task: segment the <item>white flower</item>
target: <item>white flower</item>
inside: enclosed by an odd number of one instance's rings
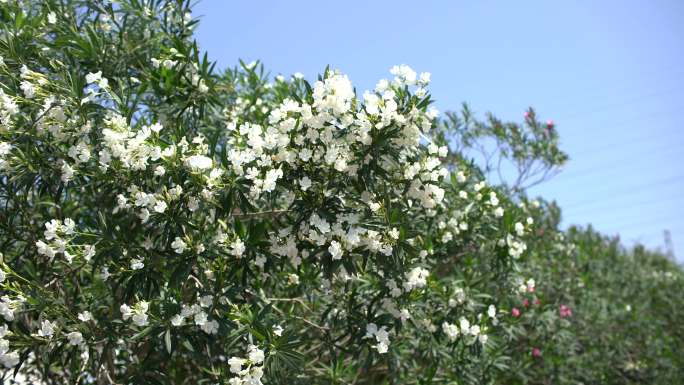
[[[394,82],[401,86],[404,85],[413,85],[416,83],[417,75],[415,71],[408,66],[403,64],[399,66],[393,66],[390,70],[391,74],[395,75]],[[429,74],[428,79],[429,81]]]
[[[366,334],[364,338],[370,338],[375,337],[377,344],[373,347],[381,354],[387,353],[390,342],[389,339],[389,334],[384,326],[378,328],[376,324],[372,323],[368,323],[366,327]]]
[[[195,314],[194,319],[195,325],[202,326],[208,321],[208,317],[205,311],[200,311],[199,312]]]
[[[459,321],[460,325],[460,329],[462,334],[469,334],[470,332],[470,324],[468,320],[464,318],[461,318]]]
[[[184,321],[184,317],[178,314],[174,316],[173,316],[170,321],[173,326],[177,327],[182,325]]]
[[[342,248],[340,243],[336,241],[332,241],[328,249],[331,255],[333,260],[338,260],[342,258],[343,252]]]
[[[456,340],[459,334],[459,330],[457,326],[446,322],[442,323],[442,328],[444,332],[448,339],[452,342]]]
[[[307,191],[311,186],[312,185],[312,181],[306,176],[305,176],[299,180],[299,183],[303,191]]]
[[[337,74],[337,73],[321,81],[317,81],[314,85],[313,95],[314,101],[314,107],[322,111],[326,111],[330,110],[335,114],[345,114],[351,107],[351,101],[355,96],[352,84],[346,75]]]
[[[236,374],[241,372],[242,371],[242,367],[246,362],[246,360],[242,358],[236,357],[232,357],[228,360],[228,364],[230,367],[230,372]]]
[[[503,216],[504,214],[504,209],[501,207],[497,207],[494,211],[494,215],[499,218]]]
[[[70,345],[75,346],[81,345],[83,342],[83,337],[81,333],[77,331],[75,331],[67,334],[68,341]]]
[[[18,301],[11,300],[8,296],[4,295],[1,299],[0,304],[0,313],[6,321],[10,322],[14,320],[15,316],[14,317],[14,312],[18,305]]]
[[[127,320],[130,318],[138,326],[146,326],[148,323],[148,317],[147,312],[149,307],[149,303],[145,301],[139,302],[132,308],[125,304],[121,305],[120,308],[122,315],[123,320]]]
[[[279,325],[275,325],[277,326],[273,327],[273,333],[277,336],[282,336],[283,331],[284,329]]]
[[[102,78],[102,71],[99,71],[95,73],[88,73],[86,76],[86,83],[89,84],[93,84],[99,82]]]
[[[31,83],[28,81],[22,81],[20,84],[20,88],[23,92],[25,97],[28,99],[32,99],[35,95],[35,86]]]
[[[185,163],[187,167],[194,171],[200,171],[209,169],[213,167],[213,162],[211,158],[201,155],[194,155],[186,158]]]
[[[412,290],[415,288],[421,288],[426,286],[427,282],[427,278],[429,275],[429,271],[423,268],[419,267],[414,267],[406,276],[406,282],[404,282],[404,288],[407,292]]]
[[[490,318],[495,318],[496,316],[496,307],[493,305],[489,305],[487,313]]]
[[[73,177],[74,173],[74,169],[66,162],[65,161],[62,163],[61,172],[62,170],[61,178],[62,182],[66,183],[70,181]]]
[[[525,229],[523,224],[519,222],[517,222],[514,226],[516,232],[518,236],[520,236],[524,235],[524,233]]]
[[[139,270],[143,268],[144,266],[144,264],[141,259],[133,258],[135,259],[131,259],[131,263],[130,266],[132,270]]]
[[[0,157],[4,157],[4,156],[8,155],[13,147],[10,143],[4,142],[0,142]]]
[[[291,274],[293,273],[289,274],[288,274],[287,278],[289,286],[290,285],[298,285],[300,281],[299,278],[300,277],[296,274]]]
[[[201,297],[200,296],[199,302],[201,307],[208,307],[212,305],[214,297],[212,296],[214,295],[206,295]]]
[[[122,318],[125,320],[129,319],[133,313],[132,314],[132,309],[126,304],[122,304],[120,307],[120,311],[122,314]]]
[[[162,200],[158,200],[154,206],[153,208],[155,212],[160,213],[164,213],[167,208],[167,203]]]
[[[263,362],[265,357],[264,352],[264,351],[260,349],[256,346],[254,345],[250,345],[248,349],[248,358],[251,362],[255,364],[259,364]]]
[[[150,128],[153,132],[158,133],[163,129],[163,126],[159,123],[158,122],[151,125]]]
[[[246,247],[243,241],[238,237],[231,245],[231,247],[230,254],[239,258],[243,256],[244,252],[246,251]]]
[[[16,366],[19,362],[19,354],[15,351],[0,355],[0,362],[8,369]]]
[[[186,250],[187,246],[187,245],[180,237],[176,237],[172,243],[171,242],[171,246],[177,254],[181,254]]]
[[[96,253],[96,250],[94,245],[85,245],[84,247],[83,256],[85,260],[89,262]]]
[[[374,347],[377,349],[378,353],[383,354],[388,352],[388,343],[386,342],[380,342]]]
[[[85,311],[78,314],[78,319],[83,322],[87,322],[91,320],[92,320],[92,315],[89,311]]]
[[[212,334],[217,334],[219,327],[219,323],[215,320],[211,320],[201,325],[201,329],[206,333],[211,335]]]
[[[379,107],[380,99],[375,93],[371,93],[367,91],[362,95],[364,99],[366,112],[371,115],[376,115],[380,112]]]
[[[146,326],[148,323],[148,315],[144,313],[140,312],[137,312],[131,317],[132,321],[138,326]]]
[[[50,338],[54,335],[56,324],[51,322],[47,320],[43,320],[41,324],[41,327],[37,334],[38,336]]]

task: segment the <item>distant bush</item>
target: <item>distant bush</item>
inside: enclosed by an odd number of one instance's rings
[[[536,278],[538,288],[532,299],[517,307],[521,313],[515,332],[520,340],[527,339],[527,344],[519,346],[517,358],[514,368],[504,382],[532,384],[671,384],[680,382],[684,375],[684,327],[681,322],[684,314],[684,274],[681,267],[661,253],[647,250],[640,246],[630,249],[620,246],[619,239],[602,236],[590,228],[584,229],[573,227],[564,233],[557,229],[560,212],[556,206],[543,203],[537,210],[528,204],[530,214],[538,224],[536,240],[529,242],[530,253],[523,269]],[[537,356],[530,354],[530,349],[538,349]]]

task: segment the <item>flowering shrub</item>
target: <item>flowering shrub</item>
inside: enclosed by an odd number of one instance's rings
[[[0,115],[2,274],[0,361],[6,381],[41,383],[231,383],[366,383],[432,381],[491,382],[497,370],[505,370],[503,319],[499,300],[516,289],[515,262],[526,250],[522,237],[531,229],[501,192],[487,185],[478,169],[465,163],[447,170],[448,148],[430,136],[437,117],[428,93],[429,73],[418,74],[406,65],[391,68],[391,77],[359,97],[345,74],[329,69],[313,84],[300,77],[270,79],[257,63],[244,64],[219,76],[191,39],[194,24],[187,1],[138,2],[133,0],[114,4],[97,1],[1,2]]]
[[[679,266],[660,253],[647,251],[642,246],[628,250],[620,247],[619,240],[602,236],[591,229],[570,228],[566,233],[558,230],[560,212],[554,204],[537,201],[526,201],[523,208],[536,221],[535,236],[528,239],[529,251],[520,265],[523,271],[536,278],[536,289],[519,302],[516,320],[510,330],[518,344],[508,345],[514,349],[507,354],[520,358],[513,360],[512,370],[500,379],[504,383],[605,384],[670,384],[679,382],[682,375],[684,353],[681,342],[684,331],[680,321],[684,314],[681,297],[673,294],[684,291],[684,274]]]
[[[577,370],[581,361],[574,344],[556,343],[580,338],[585,313],[571,282],[576,275],[557,277],[542,255],[575,255],[570,242],[558,239],[552,210],[531,209],[519,192],[554,172],[567,158],[558,148],[553,122],[541,123],[530,110],[523,124],[476,121],[466,109],[441,121],[429,95],[430,75],[399,64],[371,90],[358,94],[347,75],[327,68],[315,83],[306,81],[302,75],[270,77],[259,63],[245,63],[219,74],[192,39],[193,21],[188,1],[0,0],[0,253],[0,367],[4,383],[59,384],[331,384],[540,382],[559,369],[547,364],[552,357],[575,359],[563,371]],[[516,164],[520,173],[515,183],[492,186],[485,181],[491,166],[476,167],[467,146],[494,134],[501,155]],[[646,368],[646,357],[633,363]]]

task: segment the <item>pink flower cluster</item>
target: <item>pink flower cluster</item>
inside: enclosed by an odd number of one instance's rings
[[[538,358],[540,358],[542,355],[540,348],[534,347],[531,352],[533,357]]]
[[[567,306],[563,304],[561,304],[559,310],[560,317],[563,318],[571,317],[572,315],[572,309]]]

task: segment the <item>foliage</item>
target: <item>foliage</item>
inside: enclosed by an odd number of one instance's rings
[[[448,148],[434,144],[428,136],[436,117],[427,88],[429,77],[402,65],[391,69],[394,76],[358,98],[347,76],[329,69],[312,85],[300,77],[271,81],[258,63],[244,64],[219,76],[191,39],[194,24],[187,1],[116,2],[80,1],[8,2],[1,4],[2,163],[3,317],[1,361],[6,368],[5,378],[28,378],[35,383],[262,383],[275,383],[490,382],[504,365],[498,302],[516,288],[515,260],[526,250],[521,238],[528,230],[516,208],[503,209],[506,200],[484,182],[474,167],[464,164],[449,172],[443,165]]]
[[[0,274],[0,361],[4,383],[73,384],[476,384],[610,381],[620,375],[634,382],[671,379],[679,369],[681,330],[675,322],[681,309],[662,292],[681,288],[681,272],[645,250],[629,254],[590,231],[559,232],[556,209],[526,201],[523,188],[551,175],[568,158],[558,147],[558,134],[529,111],[522,125],[497,120],[477,121],[467,109],[440,119],[431,104],[428,73],[417,73],[405,65],[397,66],[371,91],[358,95],[346,75],[329,68],[312,84],[298,75],[271,77],[260,63],[243,63],[220,74],[193,40],[194,21],[188,1],[0,0],[0,250],[3,259]],[[479,168],[469,152],[480,141],[495,143],[497,154],[515,164],[519,175],[513,184],[488,185],[489,161]],[[651,277],[656,270],[671,281],[621,287],[622,273]],[[595,334],[620,321],[636,337],[625,344],[616,333],[598,341]],[[624,317],[624,301],[642,298]],[[604,341],[621,347],[606,355]],[[636,317],[640,308],[650,317]]]
[[[518,335],[527,337],[528,345],[519,349],[521,354],[533,347],[540,349],[540,356],[517,362],[519,366],[505,382],[509,383],[554,384],[670,384],[679,382],[684,374],[684,329],[680,321],[684,315],[682,297],[676,294],[684,291],[684,273],[680,267],[660,252],[649,251],[640,246],[628,250],[620,246],[618,238],[610,238],[600,235],[591,228],[584,229],[573,227],[564,232],[558,231],[559,211],[555,205],[537,201],[526,206],[529,214],[535,218],[537,238],[529,241],[529,251],[524,269],[537,279],[538,289],[528,306],[518,305],[521,312]]]

